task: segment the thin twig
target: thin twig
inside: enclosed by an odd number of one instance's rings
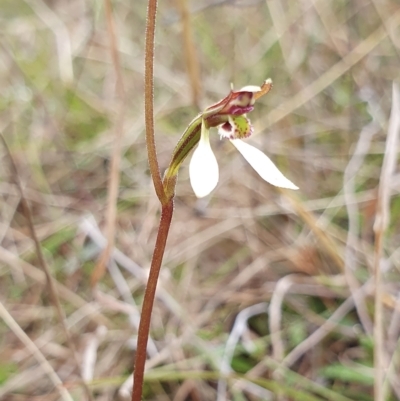
[[[252,317],[263,313],[267,313],[268,309],[268,304],[264,302],[249,307],[242,310],[236,317],[235,322],[225,346],[224,352],[221,359],[220,370],[222,378],[218,382],[217,397],[217,401],[223,401],[227,399],[227,382],[224,377],[233,371],[232,370],[231,365],[235,349],[240,338],[243,334],[247,327],[248,320]],[[269,392],[263,394],[265,400],[271,398]]]
[[[107,23],[107,27],[110,43],[110,49],[113,66],[116,79],[116,90],[118,105],[118,110],[115,122],[114,133],[113,147],[108,186],[107,212],[106,216],[107,224],[107,244],[97,263],[92,275],[91,280],[92,286],[96,285],[104,274],[106,266],[109,260],[114,244],[116,222],[117,210],[117,203],[120,177],[119,173],[121,157],[121,145],[125,113],[125,96],[123,80],[121,71],[115,27],[111,3],[111,0],[105,0],[105,11]]]
[[[316,216],[311,211],[307,210],[303,203],[299,201],[298,195],[292,194],[291,192],[285,191],[284,193],[287,199],[290,203],[292,207],[302,220],[311,228],[315,235],[318,239],[322,246],[332,259],[335,263],[341,272],[344,270],[344,262],[342,257],[338,251],[337,246],[331,235],[328,234],[327,231],[320,227],[317,220]],[[284,191],[280,189],[281,193]]]
[[[283,4],[279,1],[266,1],[266,3],[272,22],[275,33],[276,39],[280,47],[282,53],[282,57],[284,61],[286,69],[292,73],[297,67],[291,59],[292,43],[292,38],[288,37],[288,35],[285,37],[284,33],[288,25],[287,20],[288,16],[284,8]]]
[[[385,151],[380,179],[379,188],[378,201],[374,226],[375,238],[374,268],[375,286],[375,309],[374,342],[374,360],[375,376],[374,397],[375,401],[384,401],[384,389],[383,385],[385,366],[385,355],[383,319],[383,299],[381,258],[383,257],[383,241],[390,217],[390,204],[391,180],[394,173],[396,164],[400,131],[400,89],[398,84],[393,83],[392,94],[392,106]]]
[[[349,297],[346,301],[341,304],[324,324],[322,325],[315,331],[305,340],[295,347],[282,361],[281,366],[285,367],[289,367],[293,365],[297,360],[309,350],[316,346],[320,341],[324,338],[339,324],[340,320],[352,310],[354,306],[354,301],[352,297]],[[361,289],[357,290],[361,292]]]
[[[384,399],[386,400],[390,399],[390,393],[391,387],[399,400],[400,398],[400,384],[398,379],[399,375],[400,361],[400,338],[398,338],[394,349],[389,351],[391,354],[391,360],[387,370],[387,374],[383,386]]]
[[[309,349],[314,346],[326,336],[328,332],[334,330],[340,319],[352,309],[354,300],[350,297],[336,310],[328,320],[324,321],[322,325],[305,340],[297,346],[284,358],[285,353],[284,344],[281,335],[282,329],[281,325],[282,305],[285,294],[298,282],[318,282],[318,279],[313,277],[307,278],[298,274],[294,274],[283,277],[278,282],[270,302],[269,311],[269,322],[271,338],[271,343],[273,350],[273,359],[282,366],[290,366]],[[274,374],[275,379],[282,380],[282,369],[278,369]],[[301,293],[298,289],[291,292]],[[325,287],[326,295],[330,291]],[[307,295],[313,295],[309,291]],[[352,294],[353,297],[358,294]]]
[[[365,302],[364,293],[356,291],[360,286],[355,275],[355,254],[358,243],[359,227],[358,218],[359,220],[358,206],[355,200],[355,178],[362,165],[371,143],[373,137],[380,129],[379,125],[374,120],[362,130],[353,155],[346,168],[344,174],[344,193],[349,224],[348,231],[345,254],[345,275],[356,306],[357,312],[363,327],[365,331],[368,335],[372,335],[373,327],[372,322],[368,314]]]
[[[282,327],[281,329],[282,313],[282,305],[284,298],[286,294],[294,283],[296,275],[287,275],[279,280],[277,283],[270,302],[268,312],[269,310],[269,327],[271,339],[272,355],[273,359],[280,363],[283,360],[285,352],[283,340],[281,335]]]
[[[50,364],[45,357],[17,323],[9,313],[2,303],[0,301],[0,315],[1,317],[7,325],[27,348],[30,352],[37,360],[41,368],[48,376],[52,382],[59,392],[61,396],[64,401],[73,401],[73,398],[63,385],[61,380]]]
[[[98,326],[94,332],[88,335],[86,341],[86,345],[82,353],[82,376],[85,381],[92,381],[94,377],[95,368],[98,354],[98,349],[101,343],[101,341],[106,334],[107,330],[105,326]]]
[[[201,86],[199,74],[199,65],[196,54],[196,48],[193,42],[192,34],[191,29],[191,17],[188,5],[188,0],[175,0],[180,10],[181,15],[182,27],[182,38],[186,61],[186,65],[189,78],[192,90],[192,99],[193,105],[199,107],[200,95],[201,90]]]

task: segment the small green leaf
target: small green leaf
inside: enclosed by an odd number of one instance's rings
[[[343,382],[364,384],[367,385],[373,385],[374,379],[372,372],[369,368],[361,366],[359,368],[355,367],[346,366],[339,364],[333,364],[323,368],[319,371],[325,378],[343,381]]]

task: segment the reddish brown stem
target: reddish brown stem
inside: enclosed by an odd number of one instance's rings
[[[171,195],[167,196],[161,177],[158,164],[154,132],[154,119],[153,90],[154,44],[155,28],[157,5],[157,0],[149,0],[148,7],[146,30],[145,59],[145,110],[146,140],[150,170],[157,195],[162,205],[161,217],[155,246],[151,263],[150,270],[144,297],[141,316],[138,333],[137,346],[134,367],[132,401],[141,401],[143,385],[145,364],[147,352],[147,344],[149,335],[151,318],[157,284],[173,213],[173,205],[174,187],[171,191]]]
[[[151,174],[157,195],[161,203],[163,204],[167,201],[159,169],[154,134],[154,107],[153,103],[154,87],[154,78],[153,74],[154,66],[154,45],[155,29],[157,5],[157,0],[149,0],[147,14],[146,32],[145,53],[145,114],[146,136],[146,140],[148,155],[148,160]]]
[[[156,242],[154,249],[148,280],[143,302],[141,317],[138,333],[137,346],[134,369],[134,379],[132,397],[132,401],[141,401],[142,391],[147,350],[147,345],[149,334],[151,318],[157,284],[169,230],[171,223],[174,206],[172,198],[168,203],[162,206],[162,212]]]

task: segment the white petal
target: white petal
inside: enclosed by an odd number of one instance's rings
[[[193,154],[189,167],[189,171],[190,181],[195,195],[199,198],[207,196],[217,185],[219,178],[219,171],[217,161],[210,146],[208,133],[204,133],[205,129],[202,129],[201,137],[198,145]]]
[[[238,91],[236,92],[249,92],[253,93],[262,91],[261,90],[261,87],[253,85],[250,85],[243,87]]]
[[[263,152],[256,148],[238,139],[234,140],[231,140],[231,142],[254,169],[264,180],[275,186],[284,188],[293,189],[295,190],[299,188],[295,185],[283,175],[275,165]]]

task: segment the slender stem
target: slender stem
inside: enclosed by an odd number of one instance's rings
[[[141,401],[144,373],[146,358],[147,343],[149,334],[150,324],[156,289],[161,266],[172,218],[174,205],[172,198],[168,203],[162,206],[162,212],[156,242],[154,249],[148,280],[143,302],[141,317],[138,333],[136,358],[135,358],[133,390],[132,397],[132,401]]]
[[[384,227],[379,227],[376,233],[375,238],[374,270],[375,288],[374,331],[373,329],[374,349],[374,400],[379,401],[384,401],[384,393],[383,388],[384,379],[385,359],[383,319],[384,308],[383,307],[382,283],[381,262],[383,247]],[[382,209],[380,205],[378,209]]]
[[[147,345],[149,334],[151,318],[157,284],[173,213],[174,203],[173,199],[174,193],[174,187],[169,198],[166,194],[160,174],[157,156],[154,133],[154,116],[153,97],[154,91],[153,87],[154,47],[155,28],[157,5],[157,0],[149,0],[148,7],[146,30],[145,57],[145,109],[146,141],[150,170],[157,195],[162,205],[161,217],[155,246],[152,258],[149,275],[145,291],[138,333],[137,346],[134,368],[134,376],[132,396],[132,401],[141,401],[143,387],[144,373],[147,351]],[[172,181],[176,184],[176,180]]]
[[[148,4],[146,30],[145,53],[145,112],[146,140],[149,165],[157,196],[162,204],[167,202],[158,164],[155,140],[154,135],[154,109],[153,105],[154,85],[153,69],[154,63],[154,45],[155,29],[157,5],[157,0],[149,0]]]

